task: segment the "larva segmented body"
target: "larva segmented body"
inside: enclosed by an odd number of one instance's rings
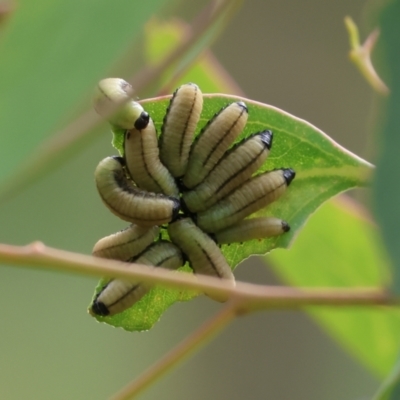
[[[158,237],[160,230],[158,226],[154,226],[150,228],[138,226],[138,225],[133,224],[125,229],[100,239],[94,246],[92,253],[94,256],[103,258],[126,261],[139,254],[153,242]]]
[[[235,284],[234,276],[230,267],[226,261],[220,249],[212,239],[200,229],[196,225],[190,218],[182,218],[168,225],[168,233],[172,242],[176,244],[181,249],[188,259],[192,268],[196,274],[205,275],[221,278],[229,282],[233,285]],[[212,297],[219,301],[224,299]]]
[[[107,118],[111,125],[121,129],[131,129],[135,127],[138,129],[144,128],[147,124],[149,120],[149,115],[140,104],[132,100],[131,97],[133,93],[133,90],[130,84],[124,80],[119,78],[108,78],[100,81],[97,85],[93,101],[95,109],[99,115]],[[122,103],[120,107],[115,113],[110,116],[108,115],[111,109],[118,103]]]
[[[90,310],[91,313],[102,316],[111,316],[124,311],[140,300],[143,296],[149,292],[153,286],[142,282],[134,282],[121,279],[112,279],[105,285],[95,297]],[[177,269],[183,265],[183,257],[181,251],[176,246],[169,242],[165,241],[158,241],[151,245],[139,256],[133,259],[135,263],[152,267],[160,267],[173,270]]]
[[[259,169],[266,159],[272,144],[272,132],[268,130],[255,134],[245,139],[229,150],[204,180],[204,181],[191,190],[183,193],[183,199],[187,208],[192,212],[198,212],[206,210],[237,188],[244,182],[251,177],[252,174]]]
[[[174,177],[179,178],[183,176],[186,170],[191,146],[193,141],[194,135],[201,113],[203,102],[202,93],[197,85],[191,83],[180,86],[174,93],[172,97],[165,116],[161,130],[160,143],[160,156],[162,161],[167,167]]]
[[[239,222],[213,234],[212,236],[218,244],[226,244],[238,242],[243,242],[255,239],[261,239],[280,235],[290,230],[290,226],[286,221],[273,217],[261,217],[259,218],[251,218],[243,220]]]
[[[295,172],[291,169],[279,169],[258,175],[246,182],[231,194],[220,201],[210,208],[197,214],[197,223],[200,228],[206,232],[213,233],[217,232],[237,223],[251,214],[265,207],[269,204],[278,199],[285,191],[288,186],[295,176]]]
[[[178,199],[160,194],[151,193],[140,189],[134,186],[127,178],[123,166],[125,161],[120,157],[107,157],[99,163],[96,169],[95,174],[96,185],[101,198],[106,206],[116,215],[122,219],[136,224],[141,226],[150,227],[156,225],[162,225],[175,219],[178,214],[180,207],[180,203]]]
[[[168,170],[161,162],[159,156],[158,140],[155,127],[153,122],[150,118],[148,125],[142,129],[130,129],[125,132],[124,145],[124,157],[127,169],[134,182],[142,189],[156,193],[162,193],[170,196],[179,197],[179,191],[174,179]]]
[[[226,151],[242,131],[247,121],[248,113],[246,105],[242,102],[237,102],[231,104],[224,108],[211,119],[196,138],[191,148],[187,169],[183,179],[184,186],[189,189],[193,188],[204,180],[204,178],[208,175],[223,156]]]

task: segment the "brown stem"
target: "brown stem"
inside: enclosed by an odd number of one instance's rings
[[[30,245],[21,247],[12,245],[0,244],[0,262],[11,265],[63,271],[95,276],[114,277],[141,281],[173,288],[193,290],[236,300],[238,304],[238,310],[245,312],[270,308],[297,308],[310,305],[322,305],[343,306],[358,305],[362,306],[379,305],[391,305],[396,304],[398,299],[391,296],[380,288],[302,288],[267,286],[238,282],[234,288],[219,279],[205,276],[195,276],[191,274],[172,272],[167,270],[151,268],[145,266],[98,258],[48,247],[38,241]]]

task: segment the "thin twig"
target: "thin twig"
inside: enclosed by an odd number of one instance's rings
[[[345,25],[348,31],[351,49],[349,53],[350,59],[356,66],[370,85],[372,86],[374,90],[381,94],[385,95],[389,95],[389,89],[379,76],[374,67],[371,60],[371,54],[379,36],[379,30],[375,28],[370,34],[362,45],[360,43],[358,28],[352,19],[348,15],[345,19]]]
[[[103,259],[48,247],[38,241],[24,247],[0,244],[0,262],[6,264],[27,267],[62,271],[94,276],[114,277],[160,285],[166,287],[185,289],[203,292],[224,298],[236,299],[241,312],[248,312],[261,309],[274,308],[297,308],[310,305],[327,305],[338,306],[361,305],[365,306],[378,305],[396,305],[397,299],[391,296],[381,288],[297,288],[277,286],[266,286],[240,282],[233,288],[228,284],[217,278],[202,276],[195,276],[191,274],[173,272],[159,268],[151,268],[147,266]]]
[[[159,378],[171,368],[175,366],[182,361],[194,351],[197,350],[218,333],[235,317],[235,302],[231,301],[225,307],[186,338],[163,357],[158,360],[147,370],[136,379],[125,387],[111,398],[111,400],[127,400],[132,398],[148,387],[152,383]]]

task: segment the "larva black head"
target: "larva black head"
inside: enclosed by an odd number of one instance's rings
[[[178,217],[179,212],[181,208],[181,204],[179,200],[175,198],[171,197],[172,200],[173,198],[174,206],[173,204],[172,215],[172,220],[170,221],[175,221]]]
[[[266,147],[270,150],[272,146],[273,136],[273,132],[270,130],[266,130],[259,133],[260,136],[262,141]]]
[[[282,169],[283,175],[286,182],[286,185],[289,186],[292,181],[295,177],[296,174],[294,170],[290,168],[286,168],[288,169]]]
[[[123,166],[125,165],[125,161],[122,157],[118,156],[111,156],[111,158],[112,158],[116,161],[117,161]]]
[[[103,302],[99,302],[96,300],[95,300],[92,305],[91,310],[94,314],[101,316],[105,316],[109,315],[109,311],[108,309]]]
[[[290,226],[286,221],[282,220],[281,223],[283,232],[287,232],[290,231]]]
[[[142,111],[140,115],[136,121],[135,120],[134,126],[137,130],[141,130],[146,128],[149,123],[150,117],[148,113],[144,111]]]

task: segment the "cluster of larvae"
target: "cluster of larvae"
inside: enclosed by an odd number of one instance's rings
[[[249,111],[243,102],[234,102],[221,109],[202,129],[195,138],[195,133],[202,109],[203,101],[202,93],[197,85],[191,83],[183,85],[174,92],[165,115],[159,139],[152,118],[139,104],[130,99],[131,86],[121,79],[111,78],[99,82],[94,106],[101,116],[109,106],[125,100],[123,107],[110,121],[113,127],[124,131],[124,146],[123,157],[108,157],[101,161],[95,170],[95,180],[100,197],[112,213],[131,224],[128,228],[98,241],[92,250],[95,256],[176,270],[188,261],[195,274],[209,275],[223,279],[234,285],[234,276],[220,249],[220,245],[280,235],[289,230],[287,222],[274,217],[246,218],[279,198],[294,178],[296,173],[290,168],[277,169],[254,175],[263,164],[271,150],[273,135],[270,129],[255,133],[236,144],[232,145],[245,126]],[[111,279],[96,295],[90,308],[90,313],[102,316],[117,314],[125,310],[141,299],[152,287],[144,282],[131,282],[120,279]],[[170,241],[160,239],[160,229],[167,229]]]

